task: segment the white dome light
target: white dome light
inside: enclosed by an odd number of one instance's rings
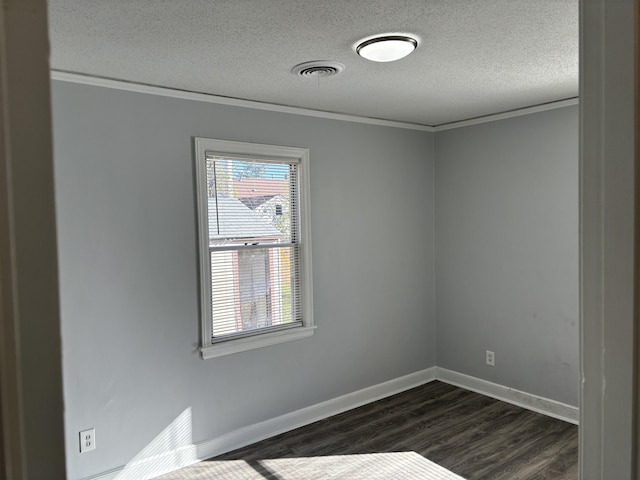
[[[388,62],[401,59],[413,52],[417,46],[417,42],[414,38],[406,36],[383,36],[374,38],[361,42],[356,48],[356,52],[365,59],[378,62]]]

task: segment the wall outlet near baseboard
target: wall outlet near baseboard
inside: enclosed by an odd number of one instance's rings
[[[494,367],[495,365],[495,353],[492,351],[487,350],[486,353],[486,365]]]
[[[84,453],[96,449],[95,442],[95,428],[92,428],[79,432],[80,449],[80,453]]]

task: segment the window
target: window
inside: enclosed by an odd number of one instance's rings
[[[210,358],[306,337],[313,333],[308,192],[308,150],[304,149],[195,138],[199,228],[201,304],[202,358]]]

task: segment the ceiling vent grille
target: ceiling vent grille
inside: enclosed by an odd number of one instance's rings
[[[307,62],[297,65],[292,69],[292,73],[300,77],[313,79],[320,78],[324,78],[337,75],[341,73],[345,69],[344,65],[338,62],[330,61],[310,61],[312,62]]]

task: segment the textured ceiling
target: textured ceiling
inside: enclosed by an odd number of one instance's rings
[[[578,0],[173,0],[49,0],[53,69],[230,97],[432,126],[569,98],[578,95]],[[379,33],[413,33],[420,41],[418,49],[403,60],[389,63],[371,63],[354,54],[353,46],[361,38]],[[347,66],[342,75],[318,80],[299,78],[290,73],[292,66],[311,60],[335,60]]]

